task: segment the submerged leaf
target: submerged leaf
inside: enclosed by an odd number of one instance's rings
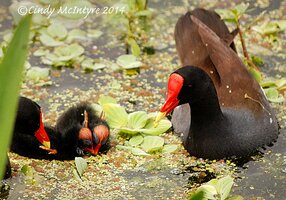
[[[144,137],[143,143],[141,145],[142,149],[147,152],[148,152],[148,153],[157,151],[162,149],[164,144],[164,139],[162,137],[156,136],[148,136]]]

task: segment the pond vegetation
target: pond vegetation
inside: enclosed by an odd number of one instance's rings
[[[204,199],[240,199],[244,197],[248,199],[278,199],[284,197],[286,151],[285,147],[286,135],[285,127],[286,115],[285,111],[286,69],[285,15],[286,3],[278,0],[271,8],[272,1],[250,1],[246,4],[212,1],[158,1],[137,0],[105,1],[65,1],[31,0],[16,2],[4,1],[0,8],[1,16],[1,45],[0,56],[11,54],[7,46],[13,35],[13,25],[18,24],[21,18],[18,11],[19,6],[32,6],[42,8],[79,7],[99,7],[102,13],[86,15],[80,14],[54,14],[49,17],[44,14],[34,14],[30,31],[30,48],[23,75],[23,80],[20,93],[38,102],[43,106],[45,123],[54,125],[56,120],[65,109],[80,102],[90,101],[98,112],[103,110],[111,128],[111,149],[105,154],[84,158],[77,158],[73,161],[53,161],[30,159],[8,152],[12,166],[13,178],[1,182],[5,183],[1,188],[1,196],[9,196],[9,199],[63,199],[79,197],[85,199]],[[250,69],[264,89],[268,99],[276,109],[281,128],[281,133],[275,146],[262,151],[265,155],[258,154],[251,157],[252,162],[245,164],[243,168],[237,166],[234,161],[224,160],[205,160],[189,156],[183,147],[180,138],[172,133],[171,125],[168,119],[162,120],[157,128],[153,127],[154,112],[158,110],[165,96],[168,75],[175,69],[180,67],[173,37],[174,27],[177,19],[188,10],[197,7],[203,7],[207,9],[216,9],[226,21],[231,21],[228,26],[239,29],[239,36],[235,40],[240,57],[245,57]],[[3,64],[16,66],[17,64],[7,64],[4,57],[0,69],[0,77],[6,77],[7,82],[17,84],[16,77],[11,78],[9,70],[3,68]],[[9,135],[1,134],[1,158],[8,141]],[[24,58],[17,49],[17,58],[12,62],[19,62]],[[17,93],[8,92],[9,98],[16,99]],[[0,118],[6,117],[12,121],[13,117],[4,115]],[[1,111],[5,108],[0,102]],[[6,131],[1,124],[2,131]]]

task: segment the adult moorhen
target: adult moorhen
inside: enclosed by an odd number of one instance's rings
[[[190,16],[192,15],[198,18],[217,34],[221,38],[236,52],[235,44],[234,44],[233,40],[237,33],[238,33],[238,29],[233,30],[235,31],[230,32],[224,22],[216,12],[207,10],[200,8],[196,8],[195,10],[187,12],[187,13],[179,18],[175,28],[175,38],[177,51],[180,59],[183,66],[191,65],[199,67],[206,71],[215,83],[219,82],[219,78],[214,65],[212,62],[206,47],[203,43],[198,31],[198,26],[192,21]],[[172,120],[173,128],[176,133],[181,133],[184,140],[189,131],[190,119],[190,109],[188,105],[180,105],[174,109]]]
[[[202,21],[193,15],[190,15],[188,21],[192,23],[193,30],[187,30],[199,36],[200,41],[190,44],[187,38],[176,38],[178,51],[182,62],[185,66],[177,70],[170,75],[168,82],[168,90],[167,99],[155,121],[157,123],[164,116],[171,111],[178,105],[187,103],[191,109],[191,114],[189,130],[184,140],[184,145],[190,154],[199,157],[213,159],[217,159],[235,156],[239,157],[248,155],[260,147],[271,143],[278,136],[278,123],[268,102],[260,86],[257,82],[249,73],[243,63],[234,51],[229,46],[229,42],[224,39],[219,37],[213,30],[206,25],[206,21]],[[199,61],[193,66],[192,60],[186,57],[192,57],[192,51],[183,52],[183,45],[193,45],[196,50],[196,58],[201,56],[200,52],[205,52],[206,56]],[[191,27],[186,25],[188,27],[181,27],[177,32]],[[179,45],[177,40],[182,40]],[[217,21],[213,25],[221,23]]]
[[[109,145],[109,127],[107,123],[102,116],[98,117],[95,111],[90,104],[86,103],[82,103],[77,105],[70,108],[61,115],[57,121],[56,125],[56,129],[61,135],[61,140],[62,144],[59,150],[59,155],[60,159],[72,159],[76,156],[84,156],[89,154],[96,155],[100,152],[108,151]]]
[[[14,126],[14,130],[10,150],[23,156],[34,158],[53,158],[52,154],[56,154],[58,150],[54,149],[56,144],[56,139],[57,137],[55,131],[50,127],[44,127],[42,119],[42,114],[41,107],[35,102],[25,97],[20,97],[18,107],[16,121]],[[55,140],[51,143],[50,139],[52,138]]]

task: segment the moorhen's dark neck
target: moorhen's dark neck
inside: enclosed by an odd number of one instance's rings
[[[210,91],[210,95],[203,98],[198,101],[194,102],[189,102],[189,103],[191,110],[191,124],[197,124],[197,123],[201,125],[205,124],[209,124],[209,123],[214,121],[221,120],[223,116],[222,111],[221,111],[217,96],[216,97],[216,92],[214,92]],[[214,94],[211,95],[211,92],[212,93]]]

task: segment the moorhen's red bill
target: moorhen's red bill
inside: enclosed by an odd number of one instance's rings
[[[41,107],[35,102],[25,97],[20,97],[18,105],[18,109],[17,113],[16,122],[15,121],[13,136],[11,145],[10,150],[21,155],[29,157],[38,158],[44,158],[50,154],[56,154],[58,150],[54,149],[54,144],[51,144],[50,137],[56,138],[53,128],[44,127],[42,119],[42,114]]]
[[[109,147],[109,134],[110,132],[109,127],[106,121],[100,117],[97,116],[96,113],[90,104],[86,103],[83,103],[70,108],[61,115],[57,121],[56,126],[57,131],[61,134],[62,147],[60,151],[61,156],[66,159],[72,159],[76,156],[84,156],[88,154],[96,155],[100,152],[106,151]]]
[[[177,24],[175,33],[181,32],[182,38],[176,35],[177,48],[182,62],[185,67],[180,68],[171,74],[168,81],[168,89],[167,100],[161,109],[156,121],[156,123],[166,114],[170,112],[178,105],[187,103],[191,109],[191,113],[189,129],[184,141],[184,145],[190,154],[199,157],[213,159],[217,159],[234,156],[245,156],[253,152],[259,147],[269,144],[278,136],[278,124],[275,116],[260,86],[257,82],[249,73],[243,63],[232,48],[229,47],[229,40],[225,40],[223,36],[218,34],[217,30],[213,27],[223,22],[219,19],[212,18],[212,25],[208,24],[210,19],[195,15],[191,13],[187,15],[191,18],[185,20],[182,26]],[[198,36],[200,40],[190,42],[185,31],[190,33],[188,37]],[[188,49],[195,49],[195,57],[191,51],[184,51]],[[213,12],[203,11],[209,15]],[[183,23],[180,18],[178,23]],[[192,45],[185,48],[184,45]],[[192,23],[191,27],[188,23]]]

